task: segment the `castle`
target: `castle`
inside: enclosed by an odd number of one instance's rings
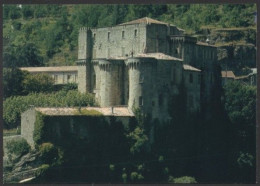
[[[173,25],[146,17],[140,19],[120,24],[113,27],[101,28],[80,28],[78,40],[78,90],[81,92],[89,92],[94,94],[101,107],[110,107],[123,105],[127,105],[129,109],[140,108],[144,113],[149,114],[154,118],[164,119],[168,119],[168,106],[171,96],[179,94],[179,88],[182,83],[185,88],[187,96],[187,107],[188,111],[193,112],[199,111],[202,102],[206,103],[209,98],[218,74],[216,69],[217,61],[217,48],[206,43],[197,42],[196,38],[184,34],[184,30],[180,29]]]

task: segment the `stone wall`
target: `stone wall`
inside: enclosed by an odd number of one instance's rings
[[[92,131],[93,127],[97,130],[102,130],[102,127],[109,124],[114,124],[120,122],[124,125],[128,125],[131,117],[127,116],[93,116],[75,115],[53,116],[44,115],[43,137],[42,141],[46,142],[57,143],[63,143],[70,138],[74,136],[80,139],[88,138],[90,136],[97,134]],[[21,137],[27,140],[28,143],[33,149],[35,144],[33,139],[33,135],[35,127],[35,123],[37,115],[35,113],[39,112],[32,108],[22,113],[21,133]]]
[[[144,53],[146,46],[146,25],[144,24],[138,24],[134,25],[126,25],[104,28],[92,29],[93,45],[93,59],[100,58],[109,58],[126,56],[126,55],[130,57],[132,50],[134,54],[140,53]]]
[[[36,112],[34,108],[31,108],[21,114],[21,136],[25,139],[26,139],[29,145],[33,148],[34,148],[33,134],[34,130],[34,126],[36,119]]]

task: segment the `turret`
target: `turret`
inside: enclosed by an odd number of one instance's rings
[[[92,31],[88,28],[83,27],[85,28],[80,28],[79,32],[78,43],[78,59],[77,63],[78,67],[78,90],[83,93],[87,92],[91,92],[91,68],[90,64],[92,51]]]

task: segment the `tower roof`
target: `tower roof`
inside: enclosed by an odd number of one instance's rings
[[[169,25],[169,23],[162,22],[154,19],[152,19],[148,17],[144,17],[144,18],[137,19],[135,20],[120,24],[118,25],[125,25],[138,24],[142,23],[149,24],[153,23],[154,24],[158,24]]]

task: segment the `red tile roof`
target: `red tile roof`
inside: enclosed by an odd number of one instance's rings
[[[221,71],[221,74],[224,79],[224,77],[231,78],[235,78],[235,76],[233,72],[234,71]]]

